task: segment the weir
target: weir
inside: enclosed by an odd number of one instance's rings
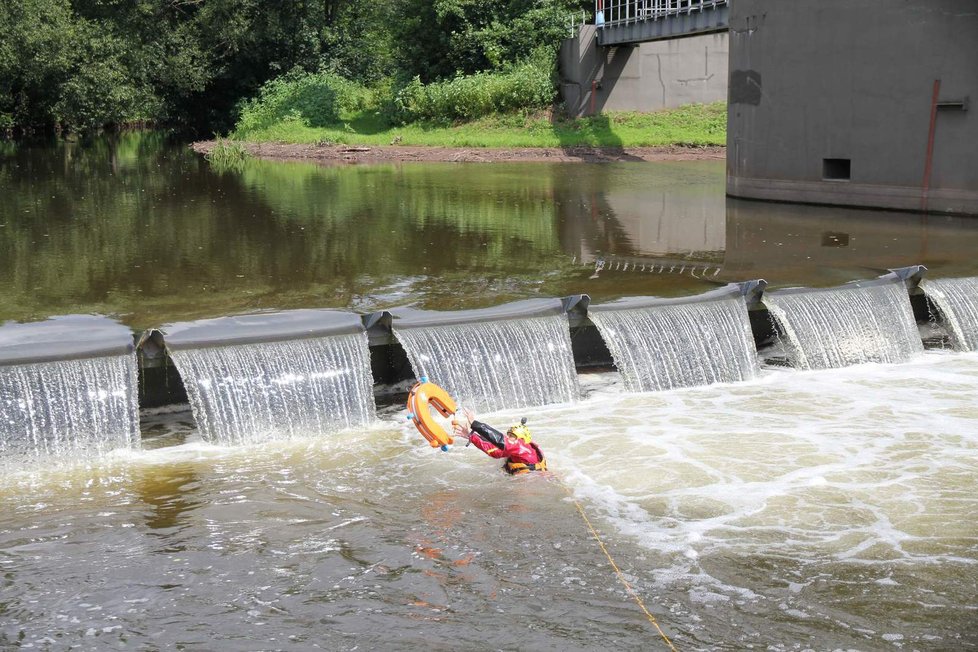
[[[400,402],[409,382],[423,375],[446,388],[462,405],[479,411],[521,408],[576,401],[579,396],[578,370],[618,368],[627,391],[653,391],[754,378],[759,358],[781,364],[771,353],[786,355],[785,363],[806,370],[870,362],[899,362],[924,349],[919,324],[931,332],[942,327],[951,334],[927,340],[931,347],[948,340],[963,348],[978,328],[974,279],[948,279],[919,286],[925,268],[914,265],[875,279],[827,289],[800,288],[767,292],[764,280],[732,284],[691,298],[632,297],[594,306],[587,295],[519,301],[487,309],[444,312],[401,308],[364,315],[332,310],[302,310],[246,315],[171,324],[143,333],[138,342],[139,395],[132,331],[110,319],[88,316],[62,317],[35,324],[7,324],[0,327],[0,454],[5,458],[127,447],[139,437],[138,407],[189,402],[203,439],[224,445],[298,435],[320,434],[367,425],[376,418],[376,404]]]
[[[665,299],[646,297],[632,297],[605,304],[588,306],[588,317],[597,327],[610,350],[627,390],[633,392],[658,391],[676,388],[749,380],[755,377],[758,369],[756,351],[743,288],[735,283],[726,287],[691,298]]]
[[[407,354],[416,377],[426,376],[449,391],[461,405],[481,411],[536,406],[574,401],[578,398],[579,388],[564,303],[559,299],[534,299],[516,302],[495,308],[450,312],[425,311],[403,308],[391,310],[393,332]]]
[[[321,434],[367,424],[375,418],[368,344],[361,318],[356,314],[325,310],[299,310],[293,311],[212,319],[170,325],[160,329],[167,348],[180,373],[201,435],[208,441],[227,445],[300,435]]]
[[[924,349],[909,298],[907,284],[919,283],[922,266],[898,270],[874,280],[853,282],[837,288],[819,289],[801,288],[766,292],[763,301],[768,309],[790,365],[802,369],[826,369],[871,362],[886,363],[902,362]]]
[[[32,457],[69,455],[77,457],[129,446],[139,438],[137,387],[137,368],[132,335],[128,328],[109,319],[85,315],[70,315],[36,323],[0,325],[0,465]]]
[[[953,349],[963,351],[978,351],[978,277],[928,280],[921,286],[927,298],[935,307],[950,336],[950,342]]]

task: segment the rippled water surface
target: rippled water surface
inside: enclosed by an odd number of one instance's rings
[[[632,295],[679,296],[703,293],[721,284],[763,278],[773,287],[831,286],[884,273],[888,268],[925,264],[930,278],[978,276],[978,219],[725,200],[723,161],[608,164],[422,164],[322,167],[311,164],[253,161],[236,170],[215,170],[185,145],[155,133],[130,133],[96,140],[46,146],[0,142],[0,319],[37,320],[58,314],[95,313],[116,317],[136,331],[185,320],[272,309],[335,308],[367,312],[408,304],[434,310],[486,307],[524,298],[588,293],[594,303]]]
[[[548,453],[553,475],[512,479],[476,449],[456,446],[447,455],[431,449],[390,409],[374,428],[258,446],[219,448],[200,443],[185,412],[146,421],[144,450],[118,453],[105,461],[69,468],[33,469],[3,479],[0,527],[4,588],[0,608],[0,642],[56,649],[404,649],[660,649],[666,646],[619,581],[571,501],[578,500],[626,577],[678,649],[963,649],[978,645],[978,497],[978,406],[978,356],[941,352],[924,354],[910,363],[808,372],[769,369],[750,382],[647,394],[624,394],[615,374],[585,377],[588,396],[583,402],[528,412],[536,438]],[[502,426],[521,415],[497,413],[485,419]]]

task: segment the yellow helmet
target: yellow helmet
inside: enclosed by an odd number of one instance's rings
[[[523,418],[520,423],[509,428],[507,434],[511,435],[527,443],[531,443],[531,436],[529,428],[526,425],[526,418]]]

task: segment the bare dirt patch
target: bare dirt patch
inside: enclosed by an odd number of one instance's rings
[[[680,146],[623,148],[578,147],[556,148],[517,148],[513,149],[400,146],[356,146],[267,143],[241,143],[247,151],[258,158],[273,160],[302,160],[326,165],[413,162],[575,162],[593,163],[655,161],[719,160],[725,159],[725,148],[716,146],[706,147],[684,147]],[[191,145],[195,152],[206,154],[216,145],[216,141],[200,141]]]

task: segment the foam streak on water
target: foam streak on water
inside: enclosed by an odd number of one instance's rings
[[[747,380],[755,377],[757,368],[756,353],[744,298],[738,296],[726,300],[613,311],[593,311],[589,316],[599,330],[611,353],[629,391],[638,392]]]
[[[925,280],[922,286],[928,298],[936,304],[946,323],[951,335],[952,345],[956,350],[969,351],[978,350],[978,277]]]
[[[764,295],[764,303],[783,331],[785,351],[792,366],[804,369],[826,369],[871,362],[904,362],[924,349],[903,281],[896,282],[860,288],[844,288],[798,293],[770,293]]]
[[[504,320],[395,331],[407,354],[415,373],[443,386],[462,404],[479,410],[536,406],[577,400],[579,390],[566,316],[560,315],[516,320]]]
[[[232,444],[299,435],[314,435],[367,424],[375,417],[367,340],[364,333],[343,336],[174,351],[171,354],[183,378],[198,427],[204,439],[215,443]]]
[[[0,367],[0,455],[7,463],[28,457],[76,457],[88,453],[98,454],[119,447],[129,447],[139,436],[136,360],[134,354],[92,359],[61,361]]]

